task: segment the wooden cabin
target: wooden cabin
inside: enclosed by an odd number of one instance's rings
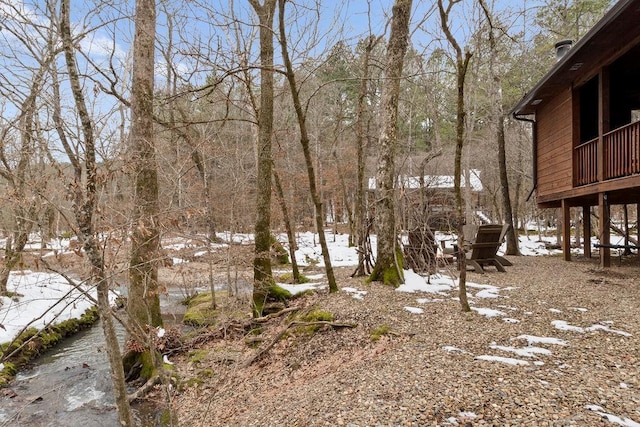
[[[599,218],[600,262],[603,267],[610,267],[610,206],[617,204],[638,204],[640,200],[640,0],[622,0],[615,4],[599,22],[581,39],[567,50],[567,43],[562,42],[555,45],[561,49],[558,60],[551,70],[528,92],[512,110],[515,119],[531,121],[533,128],[534,183],[538,205],[543,208],[560,207],[562,212],[564,258],[570,261],[570,207],[583,208],[585,235],[584,251],[586,256],[591,256],[590,227],[590,207],[597,206]]]
[[[455,196],[454,191],[454,177],[450,175],[432,175],[414,176],[398,175],[394,187],[397,191],[398,203],[398,217],[400,226],[403,230],[408,230],[426,225],[433,230],[450,230],[456,228]],[[484,200],[484,188],[480,177],[482,171],[475,169],[465,170],[461,180],[461,187],[467,201],[467,206],[478,218],[481,223],[485,219],[490,221],[482,211],[482,204]],[[371,198],[375,197],[376,183],[376,177],[370,177],[368,181],[368,189]]]

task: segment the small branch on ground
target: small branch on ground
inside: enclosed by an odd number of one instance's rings
[[[285,314],[296,311],[300,310],[300,307],[289,307],[274,313],[272,313],[266,316],[265,316],[258,318],[252,319],[253,324],[254,323],[263,323],[268,321],[274,318],[279,317]]]
[[[333,328],[353,328],[358,325],[354,323],[341,323],[325,321],[320,321],[304,322],[294,321],[285,326],[267,345],[261,348],[241,365],[244,369],[249,366],[265,355],[285,334],[290,328],[300,326],[318,326],[322,325],[329,326]]]

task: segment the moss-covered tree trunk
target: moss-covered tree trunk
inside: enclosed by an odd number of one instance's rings
[[[395,167],[395,161],[397,141],[397,122],[398,104],[404,59],[408,43],[410,15],[413,0],[396,0],[393,9],[391,25],[391,30],[387,52],[385,75],[381,104],[381,130],[379,141],[378,163],[376,178],[376,199],[377,259],[372,273],[369,280],[378,280],[388,285],[397,286],[404,282],[402,266],[402,252],[397,246],[398,237],[396,228],[395,211],[395,198],[394,185],[396,172]]]
[[[300,141],[303,151],[309,185],[309,191],[315,207],[315,221],[325,266],[325,273],[327,277],[329,292],[337,292],[338,288],[331,262],[325,235],[324,230],[323,209],[322,200],[317,189],[315,173],[310,148],[310,143],[306,123],[306,114],[303,109],[299,94],[299,89],[296,82],[295,73],[289,55],[284,20],[285,0],[279,0],[279,25],[280,43],[282,55],[285,65],[285,73],[288,81],[300,132]]]
[[[254,256],[253,305],[253,317],[260,317],[269,295],[269,289],[275,284],[272,273],[270,254],[271,238],[270,221],[271,217],[272,147],[274,85],[273,68],[274,47],[273,42],[273,23],[275,12],[276,0],[264,0],[263,5],[257,0],[248,0],[259,18],[260,61],[261,65],[260,80],[260,105],[258,113],[258,123],[256,197],[255,250]]]

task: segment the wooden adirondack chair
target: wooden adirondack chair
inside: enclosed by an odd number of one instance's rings
[[[470,242],[465,246],[466,251],[467,265],[472,267],[477,273],[484,273],[484,267],[488,265],[494,265],[499,272],[506,272],[497,252],[501,245],[504,234],[502,225],[489,224],[478,226],[469,226],[469,228],[464,230],[466,237],[468,232],[469,239],[464,240]],[[477,227],[475,234],[471,234],[472,227]]]

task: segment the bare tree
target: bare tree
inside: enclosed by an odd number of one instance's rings
[[[355,219],[356,238],[358,250],[358,266],[354,274],[358,276],[363,276],[372,272],[367,269],[366,257],[368,256],[366,245],[366,241],[368,233],[367,214],[365,200],[366,193],[365,182],[366,142],[367,144],[366,131],[367,127],[366,123],[368,118],[367,97],[369,84],[370,66],[372,52],[375,47],[382,38],[369,35],[365,41],[365,48],[362,56],[361,73],[358,94],[355,129],[356,137],[356,156],[357,180],[354,215]]]
[[[50,60],[46,59],[38,68],[34,76],[30,90],[20,107],[20,114],[14,122],[5,125],[0,136],[2,143],[0,147],[0,174],[7,182],[14,220],[5,246],[4,257],[4,262],[0,270],[0,295],[7,294],[7,284],[10,273],[20,261],[30,233],[36,220],[36,211],[38,207],[38,197],[32,189],[41,188],[31,180],[32,159],[35,154],[35,124],[37,108],[36,101],[43,84],[43,80]],[[16,162],[10,156],[11,146],[9,142],[12,138],[17,144],[18,157]],[[19,129],[16,136],[12,137],[12,132],[15,128]],[[49,56],[53,57],[53,52],[49,52]]]
[[[0,268],[0,295],[6,294],[10,271],[23,262],[23,254],[31,232],[37,230],[43,213],[51,211],[51,206],[47,205],[46,198],[54,182],[51,178],[52,171],[48,166],[50,153],[47,149],[44,137],[47,128],[46,119],[40,113],[42,99],[46,99],[48,68],[59,52],[57,29],[42,25],[34,20],[32,11],[19,3],[5,2],[1,5],[4,16],[2,32],[0,38],[2,45],[2,70],[0,74],[0,107],[2,111],[0,122],[0,178],[3,182],[1,197],[6,215],[3,219],[3,231],[7,235],[3,259]],[[50,12],[46,5],[33,5],[37,12],[48,19]]]
[[[81,123],[84,146],[84,163],[71,149],[64,132],[62,123],[58,120],[56,124],[61,142],[74,168],[73,198],[75,217],[78,227],[78,236],[89,259],[92,267],[92,279],[97,285],[98,304],[101,315],[114,390],[116,404],[120,425],[125,426],[134,426],[133,420],[128,400],[121,355],[112,317],[109,296],[109,281],[105,273],[105,267],[96,232],[93,227],[97,203],[97,174],[95,141],[92,121],[87,109],[74,52],[74,42],[71,33],[69,0],[62,0],[61,5],[60,30],[68,74],[73,96]],[[86,174],[83,181],[83,173]]]
[[[291,221],[280,177],[277,171],[274,168],[273,172],[274,182],[276,189],[276,193],[281,209],[289,244],[289,255],[291,259],[293,282],[296,283],[301,283],[301,278],[295,254],[297,248],[294,230]]]
[[[332,266],[324,232],[324,228],[322,200],[317,190],[315,172],[312,158],[310,150],[310,145],[306,122],[306,116],[300,99],[299,88],[296,82],[295,73],[291,62],[287,45],[287,38],[285,28],[285,0],[279,0],[279,28],[281,52],[285,65],[285,74],[288,81],[300,132],[300,142],[303,150],[308,178],[310,194],[314,204],[315,210],[315,223],[318,234],[324,262],[330,292],[337,292],[338,288]]]
[[[458,247],[462,252],[460,259],[459,298],[462,310],[467,311],[471,310],[467,299],[466,288],[466,260],[463,250],[464,235],[463,228],[466,216],[464,203],[461,186],[462,166],[462,155],[464,143],[465,111],[465,99],[464,95],[466,74],[472,54],[468,49],[463,50],[453,34],[449,26],[450,14],[453,6],[462,0],[449,0],[445,9],[445,7],[442,0],[438,0],[438,5],[441,27],[445,35],[447,40],[455,52],[456,75],[457,81],[457,89],[456,134],[456,146],[454,170],[454,186],[458,225]]]
[[[502,92],[502,76],[496,71],[495,60],[498,54],[497,50],[498,46],[494,32],[501,30],[494,27],[494,23],[491,11],[484,0],[479,0],[480,5],[488,22],[489,42],[489,84],[495,94],[495,100],[492,104],[493,108],[492,114],[496,130],[495,135],[498,151],[498,159],[500,182],[502,201],[502,207],[504,214],[504,221],[509,226],[506,237],[507,241],[506,255],[520,255],[517,232],[514,226],[513,217],[513,211],[509,187],[509,183],[506,160],[505,125],[506,115],[504,111]]]
[[[397,286],[404,282],[401,262],[397,257],[402,257],[402,253],[397,246],[397,234],[395,216],[395,185],[396,178],[395,161],[397,141],[397,117],[400,87],[404,58],[407,48],[409,36],[409,28],[412,0],[396,0],[394,4],[391,23],[391,31],[387,51],[387,58],[381,108],[381,119],[382,123],[379,141],[378,164],[376,179],[376,201],[377,257],[375,266],[368,280],[379,280],[388,285]]]

